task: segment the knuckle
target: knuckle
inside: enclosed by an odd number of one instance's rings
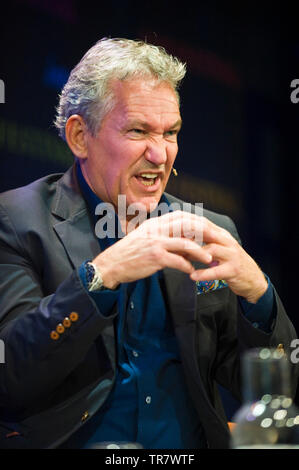
[[[153,261],[160,261],[162,256],[163,251],[160,246],[157,242],[156,240],[152,239],[151,242],[150,256]]]
[[[217,246],[217,244],[213,242],[209,244],[207,249],[208,249],[209,252],[214,252],[216,250]]]
[[[182,246],[183,251],[184,250],[188,250],[195,249],[197,248],[197,246],[191,239],[187,238],[180,238],[179,240]]]
[[[234,278],[238,278],[240,276],[241,272],[241,270],[238,265],[234,264],[232,267],[232,274]]]

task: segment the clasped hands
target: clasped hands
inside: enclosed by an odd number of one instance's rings
[[[117,242],[99,254],[93,261],[98,267],[101,272],[105,287],[114,289],[121,283],[132,282],[149,276],[166,267],[177,269],[188,274],[193,281],[208,281],[216,279],[225,280],[232,291],[252,303],[256,303],[265,292],[267,288],[267,282],[263,273],[256,263],[229,232],[213,223],[206,218],[189,212],[173,211],[158,217],[148,219]],[[203,269],[195,269],[191,261],[198,261],[208,266]]]

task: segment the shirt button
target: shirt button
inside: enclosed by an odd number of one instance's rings
[[[139,355],[139,353],[137,351],[133,350],[132,352],[133,356],[137,358]]]
[[[147,404],[150,404],[151,402],[151,396],[147,396],[145,401],[146,401]]]
[[[130,309],[133,310],[134,308],[134,303],[132,300],[130,303]]]

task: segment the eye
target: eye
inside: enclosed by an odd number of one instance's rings
[[[146,133],[144,129],[140,128],[132,128],[127,131],[128,138],[135,139],[135,140],[140,139],[144,137]]]
[[[146,132],[142,129],[134,128],[135,129],[130,129],[129,132],[132,132],[136,134],[143,134]]]
[[[176,141],[178,133],[178,130],[170,130],[164,133],[164,137],[170,139],[172,141]]]
[[[172,136],[177,134],[179,132],[176,130],[170,130],[166,132],[165,135],[169,135]]]

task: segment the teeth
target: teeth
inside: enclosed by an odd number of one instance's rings
[[[151,186],[156,183],[155,182],[155,181],[158,175],[151,173],[141,173],[140,177],[143,178],[145,178],[140,180],[143,185],[144,183],[144,186]],[[148,179],[148,181],[145,181],[144,179]]]
[[[143,185],[148,186],[152,185],[154,184],[156,179],[158,176],[157,174],[143,173],[144,174],[140,174],[139,179],[142,183]],[[147,179],[148,181],[145,180]]]
[[[141,177],[146,178],[153,179],[157,177],[157,175],[155,174],[149,174],[143,173],[145,174],[141,174]]]

